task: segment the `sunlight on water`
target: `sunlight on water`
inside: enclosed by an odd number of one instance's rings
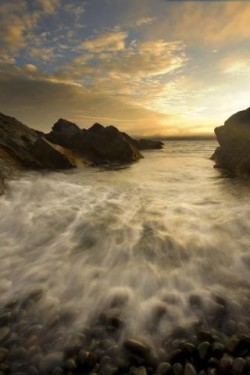
[[[216,298],[224,296],[233,315],[240,316],[243,322],[249,308],[250,266],[249,244],[250,240],[250,225],[249,182],[224,179],[209,158],[215,146],[213,141],[195,142],[169,142],[163,150],[147,152],[143,160],[126,168],[108,168],[75,170],[65,173],[27,173],[19,180],[9,182],[6,193],[0,200],[0,243],[1,306],[14,299],[24,300],[30,292],[42,289],[43,295],[33,307],[44,323],[53,327],[54,321],[68,314],[70,323],[64,327],[64,332],[75,331],[87,324],[95,316],[110,309],[117,309],[125,322],[124,335],[138,333],[156,337],[169,331],[177,324],[191,323],[199,316],[209,315],[216,306]]]

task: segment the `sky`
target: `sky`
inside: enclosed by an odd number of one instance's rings
[[[81,127],[87,128],[97,121],[105,125],[111,124],[132,135],[178,135],[201,135],[212,134],[214,127],[222,124],[230,115],[249,106],[250,40],[250,2],[237,0],[231,1],[143,0],[0,0],[0,112],[17,118],[31,127],[46,131],[61,117],[77,123]]]

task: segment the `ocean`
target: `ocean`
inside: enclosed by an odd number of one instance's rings
[[[36,341],[47,350],[59,350],[78,334],[87,329],[98,329],[95,320],[106,314],[112,317],[112,324],[119,326],[120,332],[118,343],[131,336],[144,338],[154,344],[156,352],[160,351],[162,338],[172,334],[175,327],[191,327],[201,324],[208,328],[215,326],[214,319],[220,319],[220,328],[224,333],[249,331],[250,281],[250,180],[230,178],[214,167],[214,163],[210,158],[217,144],[211,140],[196,141],[166,141],[163,150],[144,151],[144,158],[134,164],[122,166],[117,165],[94,168],[80,168],[63,172],[26,172],[19,178],[8,182],[6,192],[0,199],[0,307],[14,306],[23,311],[20,318],[15,319],[21,344],[24,348],[31,335],[26,328],[34,326]],[[227,310],[221,316],[219,307]]]

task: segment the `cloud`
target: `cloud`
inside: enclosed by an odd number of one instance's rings
[[[104,51],[119,51],[124,49],[125,47],[125,41],[127,37],[128,36],[126,32],[120,31],[111,31],[113,32],[108,32],[95,38],[89,39],[90,40],[85,40],[82,44],[83,49],[96,53]]]
[[[164,11],[162,7],[162,16],[154,25],[153,34],[155,37],[164,33],[179,40],[182,40],[193,45],[205,44],[208,45],[219,46],[224,43],[228,44],[234,42],[238,42],[241,40],[246,40],[250,38],[250,30],[249,26],[250,12],[250,3],[242,1],[174,1],[166,2],[165,11],[168,16],[167,23],[164,15]]]
[[[60,2],[60,0],[36,0],[37,4],[41,7],[44,12],[49,14],[53,14],[58,6],[59,6]]]
[[[18,1],[14,0],[7,3],[0,4],[0,40],[4,49],[9,51],[12,53],[24,47],[28,38],[30,33],[36,24],[38,19],[38,12],[28,13],[27,3],[23,0]]]
[[[136,26],[140,26],[152,24],[156,19],[156,17],[142,17],[138,19],[135,24]]]
[[[14,74],[6,71],[0,75],[0,80],[1,90],[0,94],[1,112],[15,116],[32,127],[46,131],[50,130],[52,124],[60,117],[64,117],[77,123],[83,127],[88,127],[94,122],[99,121],[107,125],[112,124],[119,126],[119,128],[134,134],[148,134],[157,133],[161,127],[162,120],[166,120],[166,116],[156,112],[148,110],[134,103],[130,103],[115,96],[104,96],[102,92],[89,90],[80,86],[76,86],[51,79],[42,79],[36,70],[30,69],[25,66],[23,70],[16,70]]]

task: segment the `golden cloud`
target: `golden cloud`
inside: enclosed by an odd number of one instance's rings
[[[109,32],[92,39],[86,40],[82,43],[82,47],[87,50],[96,53],[104,51],[120,51],[124,49],[125,47],[125,38],[126,40],[128,34],[126,32],[120,31],[112,31],[114,32]]]

